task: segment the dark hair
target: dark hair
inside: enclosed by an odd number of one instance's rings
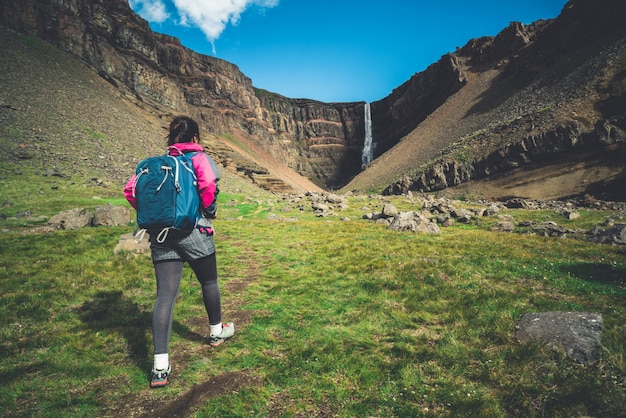
[[[192,142],[194,137],[200,138],[199,128],[198,125],[194,120],[187,116],[179,116],[174,118],[169,127],[169,133],[167,136],[167,145],[170,146],[177,143]]]

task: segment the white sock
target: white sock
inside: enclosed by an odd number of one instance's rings
[[[165,370],[167,369],[169,364],[169,360],[168,353],[164,353],[166,354],[155,354],[154,357],[154,369],[159,370]]]
[[[221,334],[222,330],[222,322],[219,323],[214,325],[210,325],[210,334],[214,336]]]

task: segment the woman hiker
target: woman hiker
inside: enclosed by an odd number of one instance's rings
[[[169,127],[167,142],[169,155],[176,155],[180,153],[195,152],[191,159],[197,178],[197,187],[202,209],[202,217],[197,226],[192,232],[181,235],[178,231],[170,231],[161,243],[154,232],[150,236],[151,254],[156,276],[157,294],[152,319],[154,354],[154,364],[151,374],[150,388],[163,387],[168,383],[168,377],[171,372],[168,351],[175,302],[181,281],[184,261],[189,264],[201,284],[203,299],[210,325],[209,345],[215,347],[234,335],[235,328],[233,323],[222,323],[221,312],[221,300],[212,227],[210,220],[216,217],[216,199],[219,192],[217,185],[219,175],[216,165],[199,144],[200,136],[198,124],[192,118],[180,116],[173,119]],[[137,209],[137,202],[133,192],[136,176],[134,175],[125,186],[124,191],[125,197],[133,207]]]

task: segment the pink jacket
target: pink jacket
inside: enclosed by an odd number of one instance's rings
[[[198,191],[203,209],[209,208],[215,201],[219,192],[217,185],[220,177],[217,167],[211,158],[203,152],[203,148],[198,144],[191,142],[179,143],[169,147],[168,155],[180,155],[180,153],[193,152],[197,152],[197,154],[193,155],[191,160],[198,180]],[[124,195],[133,208],[136,208],[136,200],[132,193],[133,186],[136,175],[133,175],[124,188]],[[210,212],[214,212],[215,208],[211,208]]]

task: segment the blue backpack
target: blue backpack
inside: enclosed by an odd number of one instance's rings
[[[177,156],[165,155],[147,158],[137,164],[133,195],[136,199],[137,221],[138,227],[153,233],[160,230],[157,236],[157,242],[164,242],[171,228],[191,232],[196,226],[201,217],[200,208],[200,200],[197,188],[197,178],[193,168],[191,157],[195,152]]]

